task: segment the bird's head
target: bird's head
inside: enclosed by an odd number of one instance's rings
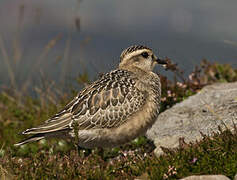
[[[119,68],[122,69],[127,69],[138,68],[147,72],[148,72],[152,71],[155,65],[158,64],[166,64],[166,62],[156,57],[152,50],[150,48],[140,45],[133,45],[135,46],[131,46],[124,50],[123,51],[120,56],[120,61]]]

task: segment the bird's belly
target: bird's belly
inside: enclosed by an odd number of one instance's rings
[[[132,129],[130,129],[128,134],[128,129],[124,129],[123,133],[121,130],[115,129],[102,129],[90,130],[88,131],[84,130],[78,133],[78,141],[79,139],[78,145],[85,148],[91,148],[100,147],[104,148],[113,147],[119,146],[128,142],[129,142],[134,139],[140,135],[144,134],[146,132],[147,128],[142,128],[138,130]]]
[[[121,145],[130,141],[141,135],[142,135],[146,132],[148,128],[150,128],[157,118],[159,109],[159,106],[153,105],[155,104],[147,103],[142,110],[133,115],[128,119],[126,123],[123,124],[118,127],[112,128],[94,129],[86,130],[82,130],[78,132],[79,146],[87,148],[102,147],[113,147]]]

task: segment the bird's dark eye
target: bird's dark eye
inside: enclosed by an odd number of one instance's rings
[[[149,56],[147,52],[143,52],[141,55],[145,58],[147,58]]]

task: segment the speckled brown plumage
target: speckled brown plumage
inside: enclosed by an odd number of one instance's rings
[[[112,147],[129,141],[147,130],[153,123],[158,116],[160,99],[160,81],[158,75],[146,70],[155,66],[152,58],[156,57],[152,53],[151,49],[144,46],[132,46],[123,51],[120,57],[122,60],[131,53],[134,53],[134,57],[138,58],[145,63],[144,70],[138,66],[136,66],[137,60],[133,62],[133,57],[127,62],[126,66],[122,66],[124,62],[120,64],[119,68],[104,75],[98,80],[94,82],[85,88],[62,110],[43,124],[35,128],[28,129],[23,132],[23,134],[32,134],[33,136],[15,145],[21,145],[29,142],[38,140],[49,137],[61,136],[74,137],[77,133],[79,140],[79,145],[85,147]],[[148,52],[151,54],[150,59],[143,58],[140,54],[143,50]],[[77,124],[77,132],[75,132],[74,124]],[[145,68],[146,64],[150,65]],[[135,117],[137,113],[139,117]]]

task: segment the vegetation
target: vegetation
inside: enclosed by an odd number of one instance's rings
[[[20,95],[6,88],[0,94],[0,179],[13,179],[11,178],[24,179],[131,179],[138,177],[145,179],[149,178],[154,179],[175,179],[196,174],[223,174],[233,179],[237,169],[237,127],[233,133],[227,129],[221,130],[212,137],[207,137],[203,135],[203,140],[194,144],[180,143],[179,149],[169,149],[163,148],[165,153],[163,156],[157,157],[153,154],[154,146],[146,137],[140,137],[132,142],[117,148],[101,150],[97,149],[90,150],[78,148],[75,142],[56,140],[41,141],[19,147],[14,147],[13,144],[23,139],[18,133],[27,128],[38,125],[50,117],[64,106],[75,93],[54,93],[49,87],[44,91],[38,89],[40,95],[35,98]],[[215,63],[210,63],[204,59],[200,67],[196,67],[194,71],[186,79],[183,75],[182,71],[167,58],[168,65],[165,68],[174,72],[174,80],[170,81],[165,77],[161,76],[162,86],[162,111],[176,103],[199,91],[204,86],[216,82],[232,82],[237,80],[237,69],[234,69],[228,65],[223,65]],[[76,79],[81,84],[88,83],[88,77],[85,72]]]

